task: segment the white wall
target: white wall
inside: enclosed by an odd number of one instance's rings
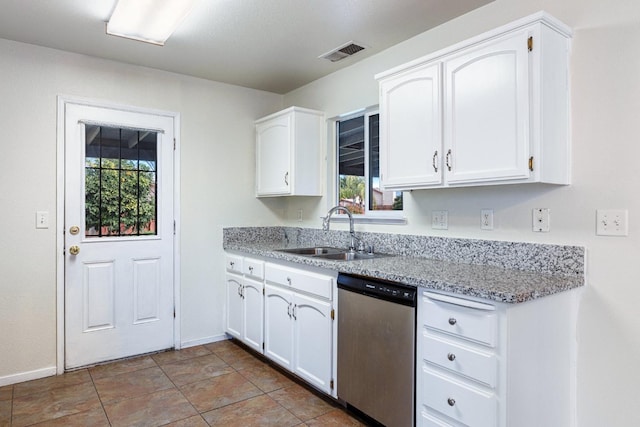
[[[0,39],[0,223],[3,227],[0,236],[0,382],[28,372],[56,366],[56,234],[62,232],[56,228],[56,96],[60,94],[98,99],[115,103],[179,112],[182,120],[181,144],[182,286],[182,341],[187,343],[211,338],[223,333],[222,311],[224,300],[223,296],[222,225],[277,224],[282,212],[254,199],[254,119],[281,109],[282,96],[13,42]],[[43,230],[35,230],[35,214],[37,210],[49,211],[51,228]]]
[[[502,186],[466,189],[440,189],[405,193],[405,209],[409,223],[405,226],[357,225],[361,230],[582,245],[587,247],[588,284],[582,295],[578,316],[577,339],[577,418],[579,427],[623,426],[640,425],[637,388],[640,383],[640,247],[640,180],[637,167],[640,156],[640,49],[640,2],[633,0],[498,0],[490,4],[341,71],[287,94],[284,105],[299,105],[326,111],[329,117],[377,103],[377,87],[372,75],[540,10],[545,10],[574,28],[571,74],[572,81],[573,183],[567,187],[535,185]],[[623,208],[629,210],[629,236],[625,238],[595,236],[595,212],[596,208]],[[297,208],[304,208],[306,225],[317,227],[330,201],[314,199],[283,201],[286,219],[293,225]],[[532,233],[531,228],[531,208],[551,208],[551,233]],[[430,211],[449,210],[449,231],[430,230]],[[495,231],[482,231],[478,228],[481,208],[492,208],[495,213]]]

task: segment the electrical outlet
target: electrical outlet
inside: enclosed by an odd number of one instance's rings
[[[596,235],[611,236],[628,236],[628,210],[599,210],[596,211]]]
[[[534,232],[550,232],[550,209],[546,208],[535,208],[532,212],[532,228]]]
[[[432,229],[436,229],[447,230],[448,228],[448,211],[432,211]]]
[[[483,230],[493,230],[494,228],[494,223],[493,210],[489,209],[485,209],[481,210],[481,223],[480,228]]]

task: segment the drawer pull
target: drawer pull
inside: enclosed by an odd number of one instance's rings
[[[233,261],[231,262],[230,263],[230,267],[233,269],[235,263]]]
[[[288,277],[286,279],[289,285],[291,285],[291,279],[292,278]]]
[[[454,361],[456,358],[455,354],[451,353],[448,353],[447,357],[449,361]]]
[[[456,319],[452,317],[453,318],[449,318],[448,323],[453,326],[454,325],[458,322],[457,321]]]
[[[448,398],[447,401],[448,405],[452,407],[455,405],[455,400],[452,398]]]
[[[249,266],[248,268],[251,274],[253,273],[253,266]]]

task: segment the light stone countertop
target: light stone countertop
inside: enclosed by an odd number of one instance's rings
[[[520,303],[583,286],[585,281],[583,264],[578,259],[576,268],[572,263],[573,271],[557,273],[545,271],[529,271],[501,266],[468,263],[417,256],[397,254],[392,256],[350,261],[336,261],[276,251],[278,249],[309,246],[306,242],[283,240],[271,228],[268,235],[254,234],[254,229],[245,228],[228,230],[242,230],[241,238],[234,238],[233,233],[225,234],[224,250],[316,267],[392,281],[433,290],[506,303]],[[543,250],[548,251],[558,257],[568,258],[565,248],[569,248],[570,258],[574,261],[585,253],[583,248],[571,247],[555,247],[551,245],[544,245]],[[252,238],[247,238],[246,232],[252,234]],[[541,248],[533,248],[539,252]]]

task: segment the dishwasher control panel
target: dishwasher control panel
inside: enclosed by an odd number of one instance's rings
[[[416,300],[417,288],[396,283],[379,280],[362,276],[339,274],[337,283],[338,288],[367,295],[375,298],[379,298],[406,305],[415,306]]]

